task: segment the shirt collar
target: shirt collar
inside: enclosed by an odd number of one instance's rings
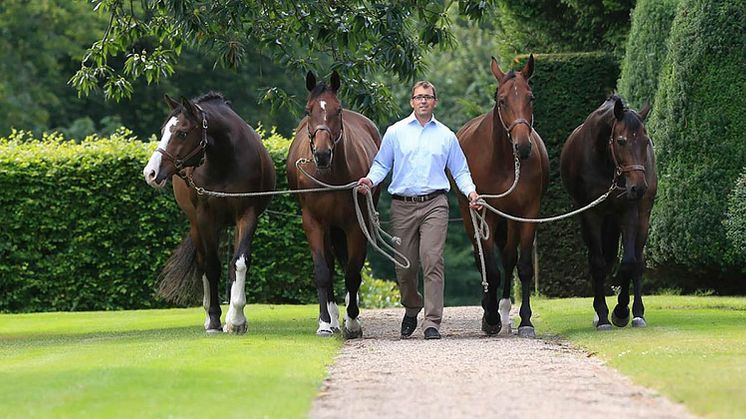
[[[414,111],[406,118],[405,117],[405,121],[407,124],[411,124],[412,122],[416,122],[419,126],[419,122],[416,117]],[[424,125],[426,126],[430,124],[434,124],[438,122],[433,113],[430,120]]]

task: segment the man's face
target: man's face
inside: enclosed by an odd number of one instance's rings
[[[420,119],[428,120],[432,117],[433,111],[437,104],[437,99],[435,99],[433,89],[429,87],[418,86],[415,90],[410,103],[417,117]]]

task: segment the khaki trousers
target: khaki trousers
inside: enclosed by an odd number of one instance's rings
[[[401,244],[396,248],[410,260],[410,266],[407,270],[396,265],[396,272],[401,294],[401,303],[406,309],[407,316],[417,316],[424,306],[424,314],[423,330],[429,327],[439,328],[442,317],[444,302],[444,265],[443,252],[446,238],[449,212],[447,194],[441,194],[428,201],[422,202],[412,202],[392,200],[391,211],[392,228],[394,235],[401,239]],[[424,285],[424,305],[422,296],[418,291],[418,276],[420,264],[422,268]]]

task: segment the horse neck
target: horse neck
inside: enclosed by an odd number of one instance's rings
[[[334,148],[334,152],[332,164],[332,173],[335,178],[344,179],[350,178],[351,171],[350,170],[350,162],[349,160],[353,151],[351,146],[348,142],[348,137],[346,131],[343,131],[343,135],[339,142]]]
[[[593,156],[593,160],[599,162],[606,171],[612,173],[616,168],[611,155],[608,143],[613,125],[613,113],[611,114],[603,114],[594,120],[585,122],[589,123],[590,135],[587,137],[591,143],[587,149],[592,150]]]
[[[207,133],[210,144],[206,147],[205,154],[205,161],[204,166],[210,171],[226,172],[236,167],[236,162],[242,160],[239,154],[243,152],[244,148],[236,146],[235,142],[236,136],[231,134],[231,129],[225,117],[214,112],[208,115],[208,129]]]

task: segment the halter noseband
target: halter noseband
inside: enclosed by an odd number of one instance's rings
[[[310,146],[312,154],[316,154],[315,138],[316,134],[320,131],[325,131],[329,133],[330,139],[332,135],[331,127],[330,129],[327,125],[318,125],[312,132],[310,126],[310,119],[308,125],[307,123],[307,128],[309,139]],[[340,112],[340,132],[337,138],[333,140],[332,147],[332,154],[334,148],[341,140],[343,135],[344,129],[344,124],[342,119],[342,115]]]
[[[610,137],[608,143],[613,162],[615,166],[614,183],[616,183],[617,178],[624,173],[628,172],[637,171],[641,171],[644,175],[647,171],[643,165],[632,165],[622,166],[616,156],[614,144],[614,131],[617,121],[615,117],[614,123],[612,125]]]
[[[195,104],[195,105],[202,115],[202,136],[200,142],[192,151],[182,158],[173,155],[166,150],[159,147],[156,151],[161,153],[165,158],[173,164],[176,169],[176,173],[181,177],[184,177],[182,172],[184,168],[188,167],[187,162],[197,155],[201,153],[201,157],[199,163],[192,166],[197,167],[204,163],[206,146],[207,146],[207,130],[208,126],[206,117],[206,113],[199,105]]]
[[[529,129],[530,132],[533,132],[533,113],[531,116],[531,122],[530,122],[523,118],[519,118],[513,121],[510,126],[506,126],[502,117],[500,109],[500,105],[498,102],[497,107],[497,112],[502,126],[506,132],[508,136],[509,141],[513,144],[512,135],[512,130],[517,126],[521,124],[526,125]],[[531,142],[530,135],[529,137],[529,142]]]

